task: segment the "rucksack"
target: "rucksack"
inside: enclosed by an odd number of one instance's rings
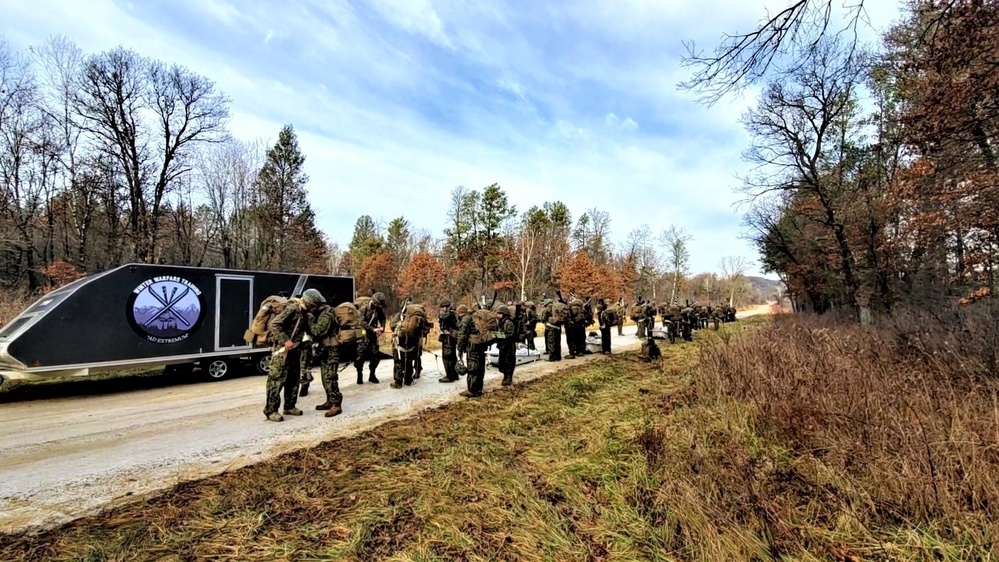
[[[428,323],[426,312],[423,306],[419,304],[408,304],[404,309],[402,318],[398,327],[399,335],[411,339],[418,339],[424,336],[425,329]]]
[[[366,296],[362,296],[355,299],[354,304],[358,312],[359,318],[362,322],[366,322],[370,320],[370,313],[373,301],[372,297]]]
[[[253,319],[249,328],[244,335],[244,339],[249,345],[264,346],[274,342],[274,338],[270,331],[269,325],[273,317],[280,313],[293,300],[279,296],[270,296],[265,298]]]
[[[643,305],[635,303],[637,304],[631,306],[630,313],[630,319],[636,322],[643,319],[645,315],[645,310]]]
[[[565,322],[568,318],[569,313],[568,306],[564,303],[559,301],[555,301],[552,306],[552,313],[553,319],[556,324],[561,324]]]
[[[471,313],[473,323],[478,334],[470,335],[470,342],[477,345],[487,343],[492,340],[493,335],[499,328],[499,315],[493,311],[488,309],[478,309]]]
[[[602,312],[604,322],[603,323],[608,326],[613,326],[617,324],[617,317],[616,313],[613,308],[607,308]]]
[[[354,328],[358,325],[360,318],[360,313],[354,303],[349,302],[345,302],[336,306],[334,313],[337,323],[342,328]]]
[[[583,302],[577,299],[575,299],[569,302],[569,308],[571,319],[574,323],[581,324],[586,322],[587,320],[586,314]]]

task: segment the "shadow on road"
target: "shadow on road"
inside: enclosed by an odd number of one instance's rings
[[[106,395],[193,384],[215,384],[199,368],[192,372],[180,373],[168,373],[160,369],[147,371],[123,373],[108,373],[48,380],[9,380],[0,387],[0,404],[18,402],[84,396]],[[257,375],[252,367],[240,367],[225,380]]]

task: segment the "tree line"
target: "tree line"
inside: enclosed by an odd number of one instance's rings
[[[415,228],[405,216],[388,221],[362,214],[346,247],[330,240],[317,226],[308,195],[305,159],[291,125],[282,128],[273,144],[234,138],[227,129],[230,99],[209,79],[182,66],[146,57],[122,47],[89,55],[65,38],[58,37],[20,53],[0,39],[0,282],[10,292],[34,294],[84,275],[131,262],[354,275],[359,292],[382,291],[395,303],[409,297],[429,302],[440,298],[469,299],[500,292],[504,299],[538,299],[559,290],[613,299],[634,298],[741,302],[770,296],[752,294],[745,280],[746,260],[729,258],[722,274],[689,275],[689,235],[676,225],[656,234],[646,224],[632,231],[621,248],[611,244],[611,216],[595,208],[574,219],[566,204],[556,201],[518,211],[498,184],[474,190],[459,186],[452,191],[446,226],[441,234]]]
[[[999,170],[996,155],[999,127],[999,4],[996,0],[914,0],[903,7],[903,18],[882,34],[878,45],[865,45],[848,31],[862,20],[863,1],[849,7],[848,27],[838,31],[830,17],[835,8],[830,0],[800,0],[749,34],[732,36],[709,55],[693,52],[688,61],[697,71],[686,87],[705,93],[709,101],[752,82],[763,85],[759,103],[742,118],[753,142],[744,155],[754,168],[744,179],[743,188],[752,203],[746,219],[767,270],[781,276],[799,309],[822,312],[835,309],[886,313],[901,305],[925,305],[944,300],[974,300],[995,292],[999,247]]]

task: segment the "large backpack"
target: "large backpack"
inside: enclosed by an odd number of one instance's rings
[[[608,326],[613,326],[617,325],[618,320],[617,315],[614,308],[608,307],[602,313],[604,324]]]
[[[337,323],[342,328],[356,328],[360,320],[360,313],[354,303],[349,302],[345,302],[336,306],[334,313]]]
[[[559,325],[567,321],[569,317],[569,311],[568,306],[564,303],[556,300],[552,305],[552,317],[555,323]]]
[[[365,336],[365,331],[360,325],[360,313],[354,303],[349,302],[345,302],[336,306],[333,313],[337,323],[338,331],[335,338],[331,338],[326,341],[327,345],[337,345],[341,343],[351,343]]]
[[[270,296],[265,298],[253,319],[249,328],[244,335],[244,339],[247,344],[258,346],[265,346],[274,342],[273,334],[270,333],[269,325],[272,318],[281,312],[292,300],[279,296]]]
[[[487,343],[492,340],[493,335],[499,328],[499,315],[491,310],[483,308],[472,312],[472,321],[475,327],[477,334],[470,335],[470,343],[478,345]]]
[[[373,301],[372,297],[368,296],[362,296],[355,299],[354,304],[358,312],[359,318],[362,322],[366,322],[371,319],[369,318]]]
[[[419,304],[409,304],[404,308],[402,318],[398,327],[399,335],[411,339],[418,339],[424,337],[428,322],[426,312],[423,306]]]
[[[585,324],[587,320],[584,302],[578,299],[572,299],[568,305],[572,322],[578,324]]]
[[[637,304],[632,305],[630,309],[630,319],[636,322],[642,320],[645,316],[645,310],[643,305],[635,303]]]

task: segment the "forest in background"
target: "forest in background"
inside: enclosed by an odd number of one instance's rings
[[[227,129],[230,99],[209,79],[178,65],[148,58],[122,47],[95,54],[85,53],[65,37],[53,37],[42,45],[18,53],[0,38],[0,284],[9,297],[28,298],[84,275],[132,262],[354,275],[359,293],[383,290],[394,304],[407,297],[426,302],[446,297],[465,301],[498,291],[503,299],[538,299],[557,290],[607,298],[688,299],[709,302],[758,303],[775,295],[747,280],[748,260],[734,255],[720,261],[721,274],[690,272],[689,235],[677,225],[656,233],[646,224],[634,229],[620,248],[610,244],[611,216],[594,208],[574,218],[566,204],[556,200],[519,211],[498,184],[479,189],[453,188],[445,229],[441,234],[419,229],[406,216],[387,220],[359,211],[352,239],[346,243],[330,240],[316,224],[316,213],[309,201],[305,159],[291,124],[283,128],[274,142],[233,138]]]
[[[745,220],[759,248],[765,271],[777,274],[785,284],[798,310],[821,312],[840,310],[887,315],[898,307],[972,301],[995,293],[999,248],[999,166],[996,153],[999,136],[999,2],[992,0],[914,0],[904,3],[901,18],[871,46],[858,41],[858,30],[865,22],[864,0],[841,5],[827,0],[799,0],[766,17],[754,32],[729,36],[711,53],[692,50],[687,62],[696,72],[684,86],[699,93],[710,103],[747,86],[760,86],[759,103],[742,117],[752,141],[744,156],[752,166],[742,185],[751,208]]]

